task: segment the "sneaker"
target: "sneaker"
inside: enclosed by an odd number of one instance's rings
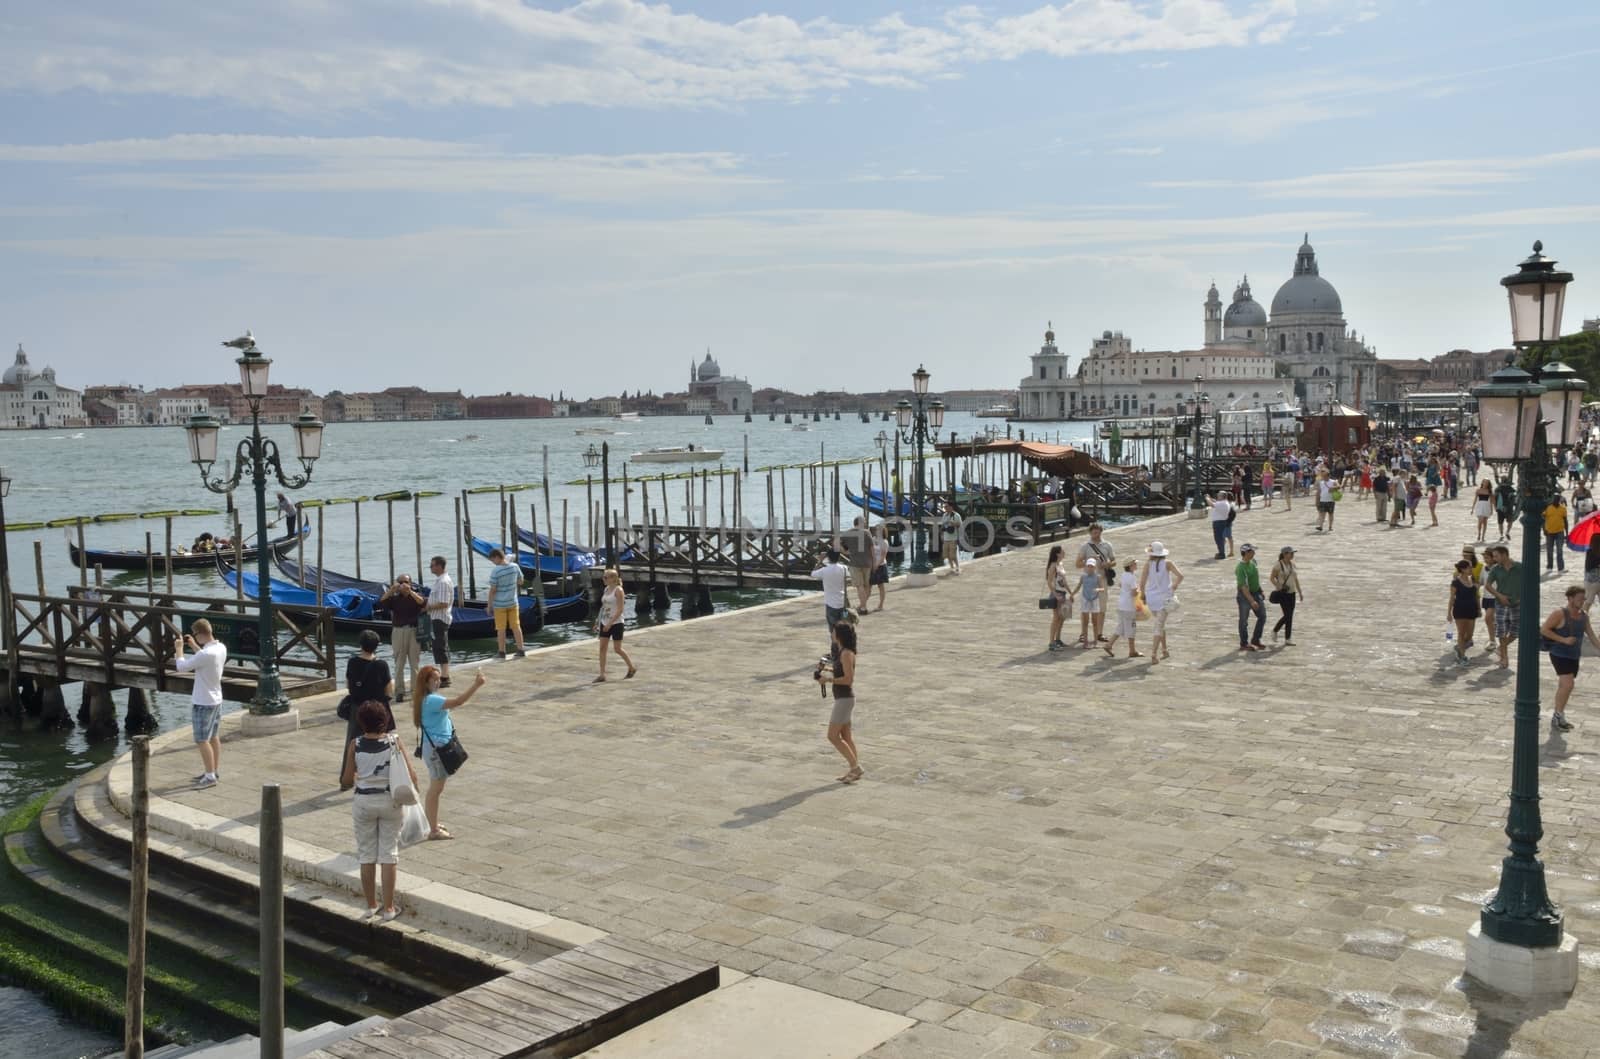
[[[1048,650],[1054,652],[1064,650],[1065,646],[1060,640],[1049,643]]]
[[[1551,725],[1553,730],[1568,731],[1573,730],[1575,726],[1565,718],[1564,713],[1553,713]]]
[[[526,649],[519,649],[514,652],[514,657],[519,658],[526,658]]]
[[[380,922],[390,922],[399,917],[401,913],[399,908],[382,911],[379,915]]]
[[[502,661],[507,660],[507,652],[501,651],[497,653],[497,660]]]
[[[196,790],[201,790],[210,788],[218,785],[218,778],[214,775],[203,775],[196,780],[194,786]]]
[[[1274,628],[1271,632],[1271,639],[1274,644],[1278,642],[1280,634],[1280,630]]]

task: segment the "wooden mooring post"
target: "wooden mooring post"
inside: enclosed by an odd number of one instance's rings
[[[124,1047],[127,1059],[143,1059],[144,988],[146,959],[146,923],[149,867],[148,845],[149,793],[148,775],[149,737],[141,735],[134,738],[132,748],[133,782],[130,845],[131,849],[129,906],[128,959],[125,1002]]]
[[[262,785],[259,837],[260,841],[259,918],[260,940],[259,975],[259,1034],[261,1059],[284,1059],[284,943],[283,820],[280,786],[274,782]]]

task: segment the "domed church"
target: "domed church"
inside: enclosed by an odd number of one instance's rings
[[[1293,273],[1272,298],[1270,320],[1266,328],[1267,351],[1290,372],[1310,408],[1320,407],[1327,401],[1327,383],[1334,384],[1336,400],[1358,409],[1376,398],[1376,353],[1347,329],[1340,296],[1332,284],[1321,276],[1317,260],[1307,234],[1297,253]]]
[[[30,363],[20,342],[13,362],[0,377],[0,428],[23,429],[43,429],[86,425],[80,391],[57,384],[54,368],[34,369]]]

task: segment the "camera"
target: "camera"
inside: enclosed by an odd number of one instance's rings
[[[817,662],[813,674],[813,678],[819,685],[819,690],[824,698],[827,694],[827,686],[822,683],[822,676],[825,671],[831,671],[833,664],[832,656],[823,656]]]

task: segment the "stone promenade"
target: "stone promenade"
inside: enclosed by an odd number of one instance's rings
[[[1473,534],[1466,499],[1440,505],[1440,528],[1376,528],[1368,503],[1345,500],[1333,534],[1314,534],[1310,503],[1240,513],[1235,534],[1259,546],[1263,577],[1283,543],[1298,547],[1304,592],[1294,648],[1236,654],[1232,564],[1213,561],[1208,522],[1174,518],[1107,534],[1120,556],[1162,538],[1187,577],[1171,630],[1172,661],[1158,666],[1092,651],[1045,652],[1041,548],[973,563],[929,589],[890,588],[887,610],[862,619],[856,721],[866,778],[852,787],[833,782],[843,765],[822,737],[828,711],[809,675],[827,640],[818,596],[627,634],[640,675],[595,686],[592,643],[488,666],[489,684],[456,718],[472,761],[447,787],[443,817],[458,837],[403,852],[406,872],[916,1020],[868,1053],[875,1059],[1044,1054],[1171,1056],[1600,1056],[1600,854],[1593,836],[1600,796],[1600,717],[1594,708],[1600,661],[1581,676],[1571,713],[1578,730],[1543,743],[1544,846],[1551,888],[1585,949],[1577,994],[1540,1006],[1493,997],[1462,981],[1464,934],[1497,881],[1510,763],[1512,680],[1477,649],[1468,669],[1449,664],[1444,621],[1449,565]],[[226,743],[221,788],[187,791],[197,761],[182,737],[162,742],[152,782],[166,801],[249,819],[263,779],[284,783],[290,838],[339,852],[351,847],[348,799],[333,792],[342,733],[330,698],[302,704],[306,726],[296,735]],[[1545,611],[1566,580],[1545,582]]]

